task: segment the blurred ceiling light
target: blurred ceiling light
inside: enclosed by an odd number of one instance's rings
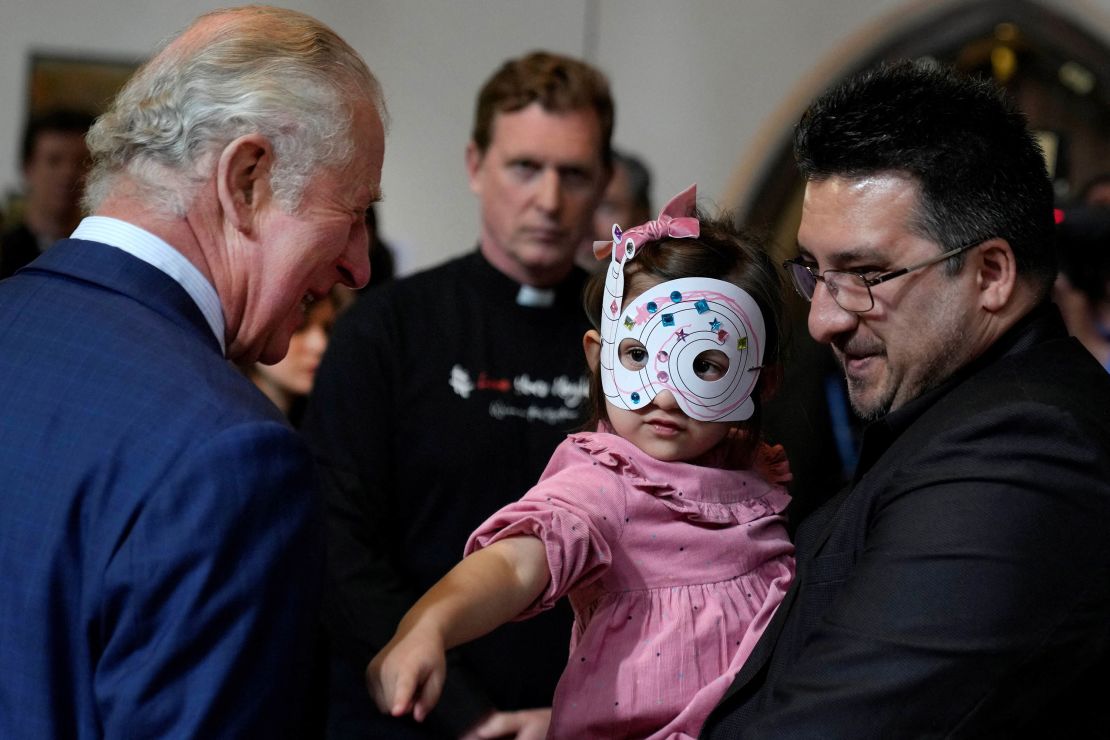
[[[998,24],[995,28],[995,38],[1002,42],[1011,42],[1017,39],[1019,32],[1016,25],[1008,22]]]
[[[1017,66],[1017,57],[1013,50],[1009,46],[999,45],[993,48],[990,55],[993,75],[996,80],[1000,83],[1006,83],[1013,75]]]
[[[1095,76],[1090,70],[1074,61],[1069,61],[1060,66],[1058,73],[1058,78],[1063,85],[1080,95],[1088,95],[1095,86]]]

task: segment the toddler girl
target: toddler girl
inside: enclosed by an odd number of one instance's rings
[[[591,314],[601,307],[601,325],[583,338],[591,372],[598,431],[572,434],[558,447],[538,484],[517,502],[494,514],[469,538],[466,557],[407,612],[394,637],[367,667],[370,691],[381,710],[422,719],[437,701],[445,670],[444,651],[513,619],[527,618],[568,595],[575,613],[569,661],[554,695],[550,738],[694,738],[760,636],[793,577],[792,548],[783,525],[785,460],[758,443],[758,415],[762,367],[775,361],[780,313],[780,283],[768,256],[725,222],[698,220],[693,186],[666,205],[658,219],[624,232],[614,225],[609,268],[586,291]]]

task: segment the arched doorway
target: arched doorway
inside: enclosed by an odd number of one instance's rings
[[[1036,130],[1042,132],[1059,197],[1066,199],[1091,177],[1110,168],[1110,50],[1105,42],[1052,8],[1029,0],[975,0],[937,10],[921,10],[915,21],[899,29],[856,58],[842,63],[838,74],[825,80],[825,86],[884,60],[930,57],[969,73],[991,76],[1012,94]],[[787,224],[796,225],[802,185],[794,166],[790,140],[792,120],[785,124],[759,171],[734,204],[741,221],[793,237]]]

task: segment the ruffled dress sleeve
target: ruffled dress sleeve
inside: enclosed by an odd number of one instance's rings
[[[502,539],[515,536],[534,536],[544,543],[551,579],[547,587],[537,600],[515,619],[523,620],[551,607],[573,589],[586,587],[605,573],[612,561],[610,544],[620,538],[627,501],[627,489],[621,477],[622,466],[628,464],[623,458],[610,454],[603,445],[593,443],[591,433],[581,433],[569,436],[556,450],[539,482],[520,500],[504,507],[489,518],[471,535],[464,550],[467,555]]]

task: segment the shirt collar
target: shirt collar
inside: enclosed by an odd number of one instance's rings
[[[155,235],[137,226],[118,219],[101,216],[91,216],[83,219],[74,232],[72,238],[102,243],[119,249],[156,268],[180,284],[197,305],[220,345],[221,352],[226,354],[224,317],[218,294],[212,285],[193,264],[169,244]]]

